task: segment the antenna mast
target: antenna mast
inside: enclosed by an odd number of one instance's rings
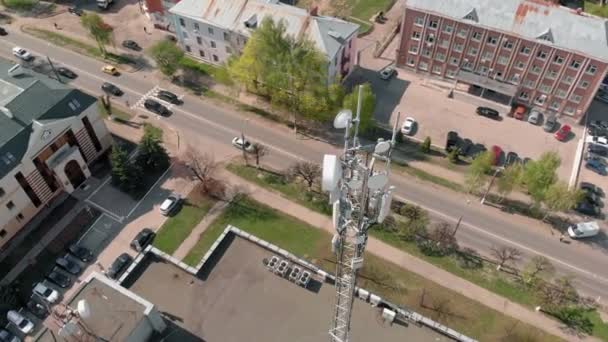
[[[357,113],[353,120],[351,110],[342,110],[334,119],[334,128],[345,129],[344,153],[339,159],[333,155],[325,155],[323,166],[323,190],[330,192],[330,202],[333,206],[334,227],[336,232],[332,239],[332,249],[336,256],[336,279],[335,283],[336,295],[333,320],[329,333],[331,342],[349,342],[353,302],[355,296],[357,271],[362,267],[369,227],[373,224],[383,222],[389,211],[394,187],[388,185],[390,169],[390,156],[395,143],[396,132],[399,115],[394,127],[391,142],[380,139],[374,144],[361,147],[358,137],[358,131],[360,120],[361,94],[361,86],[359,86]],[[354,136],[349,144],[349,131],[354,128]],[[377,160],[383,162],[383,166],[378,168],[375,164]]]

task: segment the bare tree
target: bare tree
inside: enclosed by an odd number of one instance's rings
[[[517,249],[512,247],[502,246],[498,247],[494,246],[491,249],[492,254],[498,259],[499,263],[496,269],[499,270],[504,266],[509,263],[515,262],[521,258],[521,252]]]
[[[523,274],[524,282],[528,284],[534,283],[538,278],[551,275],[555,272],[555,268],[547,258],[543,256],[537,255],[532,258],[525,267]]]
[[[289,174],[294,177],[300,177],[306,182],[308,187],[308,191],[311,191],[313,186],[316,181],[321,175],[321,169],[319,165],[314,163],[301,161],[294,164],[289,170]]]
[[[426,304],[426,298],[427,292],[424,288],[420,298],[420,306],[427,309],[433,311],[433,319],[437,321],[441,321],[446,318],[450,316],[455,315],[454,314],[450,306],[450,299],[446,298],[436,298],[430,297],[430,304]]]
[[[539,286],[538,291],[542,305],[551,308],[556,308],[579,302],[580,298],[572,282],[572,277],[568,276],[564,276],[557,279],[554,284],[548,283],[543,283]]]
[[[269,151],[269,150],[265,145],[258,143],[254,143],[253,146],[253,153],[255,158],[256,166],[259,170],[260,165],[260,161]]]
[[[188,146],[186,153],[186,161],[187,165],[194,177],[200,181],[204,192],[206,192],[217,186],[215,176],[218,168],[218,164],[212,155],[206,154],[201,154]]]

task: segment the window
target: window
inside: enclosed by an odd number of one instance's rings
[[[497,63],[501,65],[506,65],[508,62],[509,58],[506,56],[499,56],[497,60]]]
[[[598,68],[594,65],[589,64],[586,69],[586,73],[592,75],[594,75],[596,73],[597,69]]]
[[[478,70],[481,75],[487,75],[488,73],[488,69],[489,71],[488,67],[484,66],[480,66],[479,65]]]
[[[456,44],[454,47],[454,51],[458,52],[462,52],[463,50],[464,45],[462,44]]]
[[[0,187],[0,197],[4,196],[5,194],[5,190],[4,189]]]
[[[6,230],[2,229],[1,231],[0,229],[0,238],[4,238],[7,234]]]
[[[20,221],[24,219],[24,215],[23,217],[22,213],[18,213],[16,217],[18,221]]]
[[[415,62],[414,58],[409,57],[406,63],[406,64],[410,66],[414,66]]]
[[[449,41],[447,40],[442,40],[440,44],[440,46],[444,48],[448,48],[449,46]]]
[[[487,41],[488,44],[491,45],[496,45],[497,43],[498,38],[493,36],[488,36]]]
[[[225,41],[229,41],[230,39],[230,34],[228,32],[224,32],[223,35]]]
[[[501,80],[503,79],[503,75],[502,72],[496,72],[495,75],[495,79]]]
[[[539,105],[543,105],[546,100],[547,96],[543,94],[541,94],[535,98],[534,102]]]
[[[529,97],[529,96],[528,92],[523,91],[521,92],[520,93],[518,97],[523,100],[527,100]]]
[[[445,56],[443,53],[437,53],[435,57],[435,60],[442,62],[444,62],[446,57]]]
[[[520,53],[524,55],[528,55],[532,52],[531,51],[530,47],[524,46],[520,49]]]
[[[432,52],[428,49],[424,49],[422,53],[423,56],[426,57],[430,57],[431,53]]]
[[[194,29],[198,31],[199,29],[199,24],[198,23],[194,23]]]
[[[412,39],[415,40],[419,40],[421,36],[420,32],[416,31],[413,31],[412,34]]]
[[[579,86],[580,88],[585,89],[589,86],[589,82],[587,81],[582,81]]]
[[[555,63],[560,65],[564,62],[564,58],[562,56],[556,55],[555,54],[553,61]]]
[[[437,74],[441,74],[441,66],[439,65],[434,65],[432,69],[432,73]]]
[[[418,52],[418,46],[416,45],[411,45],[409,48],[409,52],[412,54],[417,54]]]
[[[13,202],[14,201],[9,201],[6,205],[6,207],[10,210],[12,210],[15,206]]]
[[[430,33],[432,34],[428,34],[426,38],[426,42],[431,43],[433,43],[435,38],[434,34]]]
[[[574,94],[570,97],[570,100],[575,103],[579,103],[581,101],[582,97],[582,96]]]
[[[451,25],[445,25],[443,29],[443,32],[450,34],[453,32],[454,27]]]
[[[448,69],[445,76],[448,78],[454,78],[455,74],[455,71],[451,69]]]
[[[414,23],[415,25],[419,26],[423,26],[424,24],[424,18],[422,17],[416,17]]]
[[[574,108],[570,107],[566,107],[564,110],[564,113],[568,115],[573,115],[574,113]]]
[[[545,60],[547,57],[547,53],[545,51],[541,50],[539,50],[537,54],[537,58],[542,59],[540,60]]]
[[[550,93],[551,91],[551,87],[550,85],[542,84],[537,88],[542,92],[545,93]]]
[[[205,52],[203,50],[199,50],[199,53],[200,57],[205,57]]]
[[[424,71],[428,70],[428,63],[424,62],[421,61],[419,64],[419,68],[420,70],[424,70]]]
[[[451,65],[453,65],[457,66],[458,64],[458,58],[454,57],[450,58],[450,60],[449,64]]]
[[[196,37],[197,44],[201,45],[202,44],[202,40],[201,37]]]
[[[515,84],[519,83],[520,78],[520,74],[517,73],[513,75],[512,76],[510,79],[511,82]]]
[[[213,57],[213,61],[218,62],[216,61],[220,61],[219,60],[218,56],[214,54],[212,57]]]
[[[562,79],[562,83],[569,85],[573,82],[573,77],[571,76],[566,76]]]
[[[464,70],[471,71],[473,67],[473,66],[472,62],[467,62],[469,61],[465,62],[462,66],[463,71]]]
[[[522,61],[518,61],[515,65],[515,68],[520,69],[520,70],[524,68],[525,66],[525,65]]]
[[[478,50],[478,49],[474,47],[470,47],[472,48],[469,48],[468,54],[471,55],[475,56],[476,54],[477,56]]]
[[[212,48],[216,48],[216,43],[214,41],[210,41],[210,45]]]
[[[549,108],[554,110],[558,110],[560,106],[560,102],[558,101],[554,101],[550,104]]]
[[[465,38],[467,36],[468,32],[468,30],[464,29],[460,29],[458,32],[457,36],[463,38]]]
[[[574,69],[578,69],[580,67],[581,63],[580,61],[576,60],[572,60],[570,64],[570,67]]]
[[[531,73],[535,74],[539,74],[541,70],[541,67],[537,65],[533,65],[531,71]]]
[[[191,47],[189,45],[185,45],[186,50],[187,52],[191,52]]]
[[[231,51],[231,50],[229,46],[225,46],[225,50],[227,54],[228,52],[230,55]]]
[[[473,32],[472,39],[476,41],[480,41],[482,36],[483,35],[479,32]]]
[[[211,35],[215,34],[214,33],[214,31],[212,27],[209,27],[208,29],[208,33]]]
[[[184,37],[184,38],[188,38],[188,33],[186,31],[182,31],[182,33]]]
[[[430,21],[428,26],[431,28],[436,29],[438,26],[438,21],[436,20],[432,20]]]
[[[503,44],[503,48],[510,50],[513,48],[513,42],[508,40],[505,40]]]
[[[526,79],[525,81],[524,79],[523,86],[529,88],[533,88],[534,84],[534,81],[530,80],[531,79]]]
[[[493,53],[490,51],[486,51],[483,55],[482,59],[488,60],[488,61],[493,59]]]
[[[557,89],[555,93],[555,96],[559,98],[563,98],[562,99],[566,97],[566,91],[562,89]]]
[[[185,22],[183,18],[179,18],[180,26],[185,27]]]

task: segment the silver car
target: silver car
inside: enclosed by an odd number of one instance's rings
[[[528,118],[528,122],[532,124],[537,125],[540,123],[541,119],[542,116],[540,112],[536,110],[532,110],[529,115]]]
[[[12,310],[7,313],[7,319],[17,327],[22,333],[27,335],[28,334],[33,331],[34,325],[34,324],[20,313],[14,310]]]

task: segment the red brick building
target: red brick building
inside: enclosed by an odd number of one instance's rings
[[[494,92],[511,104],[522,104],[529,108],[536,108],[547,114],[560,114],[580,118],[586,111],[607,72],[608,52],[608,24],[606,20],[542,0],[502,0],[498,1],[476,0],[407,0],[401,31],[401,40],[397,55],[397,64],[401,67],[467,84],[481,88],[481,96],[489,91]]]

